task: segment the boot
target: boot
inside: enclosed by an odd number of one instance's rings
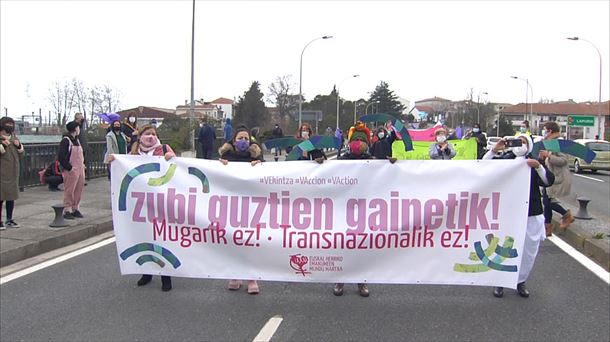
[[[167,292],[171,290],[172,288],[171,276],[161,276],[162,284],[162,290],[163,292]]]
[[[137,284],[138,286],[142,286],[147,284],[151,282],[152,278],[152,275],[150,275],[144,274],[146,275],[142,275],[142,277],[138,280]]]
[[[573,223],[575,219],[570,210],[568,210],[565,215],[564,214],[561,220],[560,227],[564,233],[572,222]]]
[[[518,283],[517,287],[517,291],[520,296],[524,298],[530,297],[529,296],[530,294],[525,285],[525,282],[521,282],[523,283]]]
[[[553,223],[546,223],[545,226],[546,236],[548,237],[552,236],[553,232],[553,227],[554,229]]]

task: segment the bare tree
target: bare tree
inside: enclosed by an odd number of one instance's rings
[[[63,126],[67,121],[69,116],[70,116],[75,105],[74,100],[74,92],[72,86],[72,84],[66,81],[60,82],[56,81],[53,86],[49,91],[49,100],[55,111],[57,115],[57,126]]]
[[[269,93],[267,96],[267,100],[272,103],[277,107],[282,119],[286,117],[289,113],[297,108],[298,104],[298,95],[292,94],[293,88],[296,87],[291,80],[291,75],[287,75],[283,76],[278,76],[275,81],[269,87]]]
[[[64,81],[65,82],[56,81],[49,90],[49,100],[57,116],[57,126],[65,125],[66,121],[70,120],[74,110],[82,113],[88,121],[92,123],[96,121],[95,113],[111,113],[119,110],[120,98],[120,92],[108,85],[87,87],[84,82],[74,77],[70,82]]]

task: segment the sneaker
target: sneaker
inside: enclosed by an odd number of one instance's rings
[[[7,228],[18,228],[21,226],[13,220],[12,219],[5,222],[6,229]]]
[[[358,288],[360,296],[364,297],[368,297],[369,295],[369,290],[367,284],[358,284]]]
[[[256,280],[249,280],[247,286],[247,292],[248,294],[252,294],[254,295],[259,293],[259,288]]]
[[[75,219],[75,217],[72,213],[68,212],[65,212],[63,216],[64,219],[73,220]]]
[[[342,283],[336,283],[334,286],[333,290],[333,294],[336,296],[342,296],[343,294],[344,288],[344,284]]]
[[[5,230],[6,228],[4,225],[4,223],[0,221],[0,230]]]
[[[74,210],[72,214],[75,218],[82,218],[84,217],[80,211],[78,210]]]
[[[233,291],[238,290],[241,286],[241,282],[240,280],[236,280],[232,279],[234,280],[230,280],[228,285],[228,289]]]

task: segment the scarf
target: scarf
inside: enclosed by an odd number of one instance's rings
[[[152,145],[148,147],[144,146],[140,140],[138,148],[139,150],[139,154],[142,155],[150,154],[149,152],[153,151],[158,147],[161,145],[161,144],[158,138],[157,137],[155,144]]]

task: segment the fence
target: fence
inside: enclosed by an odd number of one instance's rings
[[[26,187],[41,186],[38,172],[46,167],[51,163],[56,160],[59,144],[54,144],[24,144],[24,155],[20,164],[20,174],[19,185],[21,192]],[[88,179],[91,178],[107,176],[108,172],[106,166],[103,162],[106,146],[105,142],[101,141],[99,142],[89,142],[84,152],[87,170],[86,175]]]
[[[46,167],[51,163],[56,160],[59,144],[54,142],[53,144],[24,144],[24,155],[21,162],[19,185],[21,192],[26,187],[41,186],[38,172]],[[86,174],[87,179],[108,176],[107,165],[103,163],[104,156],[106,149],[106,142],[102,141],[90,142],[85,150]],[[218,158],[218,149],[224,142],[222,138],[216,139],[213,151],[213,158]],[[195,140],[197,156],[201,157],[201,145]]]

